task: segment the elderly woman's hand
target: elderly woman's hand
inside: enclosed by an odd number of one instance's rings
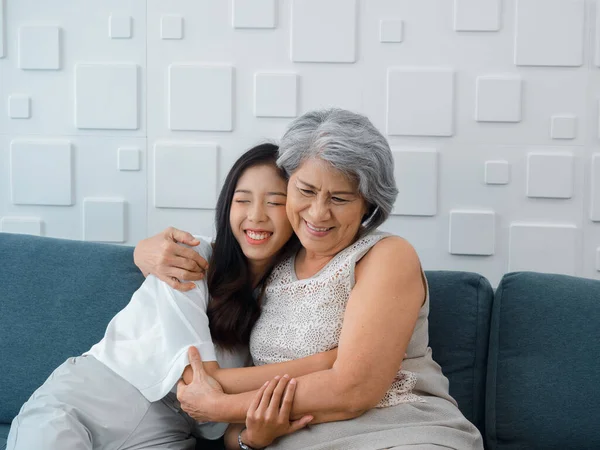
[[[187,384],[181,379],[177,385],[177,398],[185,412],[197,421],[201,422],[212,421],[219,421],[219,419],[215,414],[219,400],[226,395],[221,386],[216,380],[206,373],[198,350],[194,347],[190,347],[188,351],[189,359],[193,374],[191,383]]]
[[[182,291],[189,291],[195,287],[193,282],[204,278],[208,265],[207,261],[194,250],[179,244],[195,246],[200,242],[189,233],[170,227],[158,234],[139,242],[134,251],[134,262],[146,277],[150,273],[165,282],[175,289]]]

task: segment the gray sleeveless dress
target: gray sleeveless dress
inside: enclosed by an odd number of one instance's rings
[[[426,289],[426,299],[420,311],[416,325],[407,350],[407,356],[393,384],[377,407],[352,420],[312,425],[291,435],[279,439],[268,449],[305,450],[329,449],[358,450],[407,448],[411,450],[435,448],[470,449],[484,449],[480,433],[460,412],[454,399],[449,395],[447,378],[443,375],[440,366],[433,360],[428,343],[429,288],[423,272]],[[307,356],[337,347],[343,323],[345,308],[354,284],[354,271],[356,263],[378,242],[390,234],[375,232],[363,237],[339,253],[320,271],[309,279],[297,280],[294,267],[295,255],[278,265],[269,278],[263,301],[262,313],[252,332],[250,343],[250,349],[255,365],[282,362]]]

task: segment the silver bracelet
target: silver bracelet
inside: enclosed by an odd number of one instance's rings
[[[255,450],[255,449],[247,445],[242,442],[242,434],[245,429],[246,431],[246,427],[244,427],[240,432],[238,436],[238,442],[240,449],[245,450]]]

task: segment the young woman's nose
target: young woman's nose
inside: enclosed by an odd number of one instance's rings
[[[248,212],[248,219],[253,222],[261,222],[266,220],[266,213],[265,208],[263,204],[259,202],[253,202]]]

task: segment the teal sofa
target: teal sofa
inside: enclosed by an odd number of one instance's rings
[[[582,278],[526,272],[505,274],[495,293],[486,278],[473,272],[427,271],[431,292],[430,341],[434,356],[450,381],[450,390],[464,415],[480,429],[488,449],[600,449],[600,282]],[[102,338],[105,328],[112,316],[125,306],[144,279],[133,263],[131,247],[4,233],[0,233],[0,449],[4,450],[11,421],[31,394],[66,357],[81,354]],[[198,442],[198,449],[220,448],[221,442]]]

